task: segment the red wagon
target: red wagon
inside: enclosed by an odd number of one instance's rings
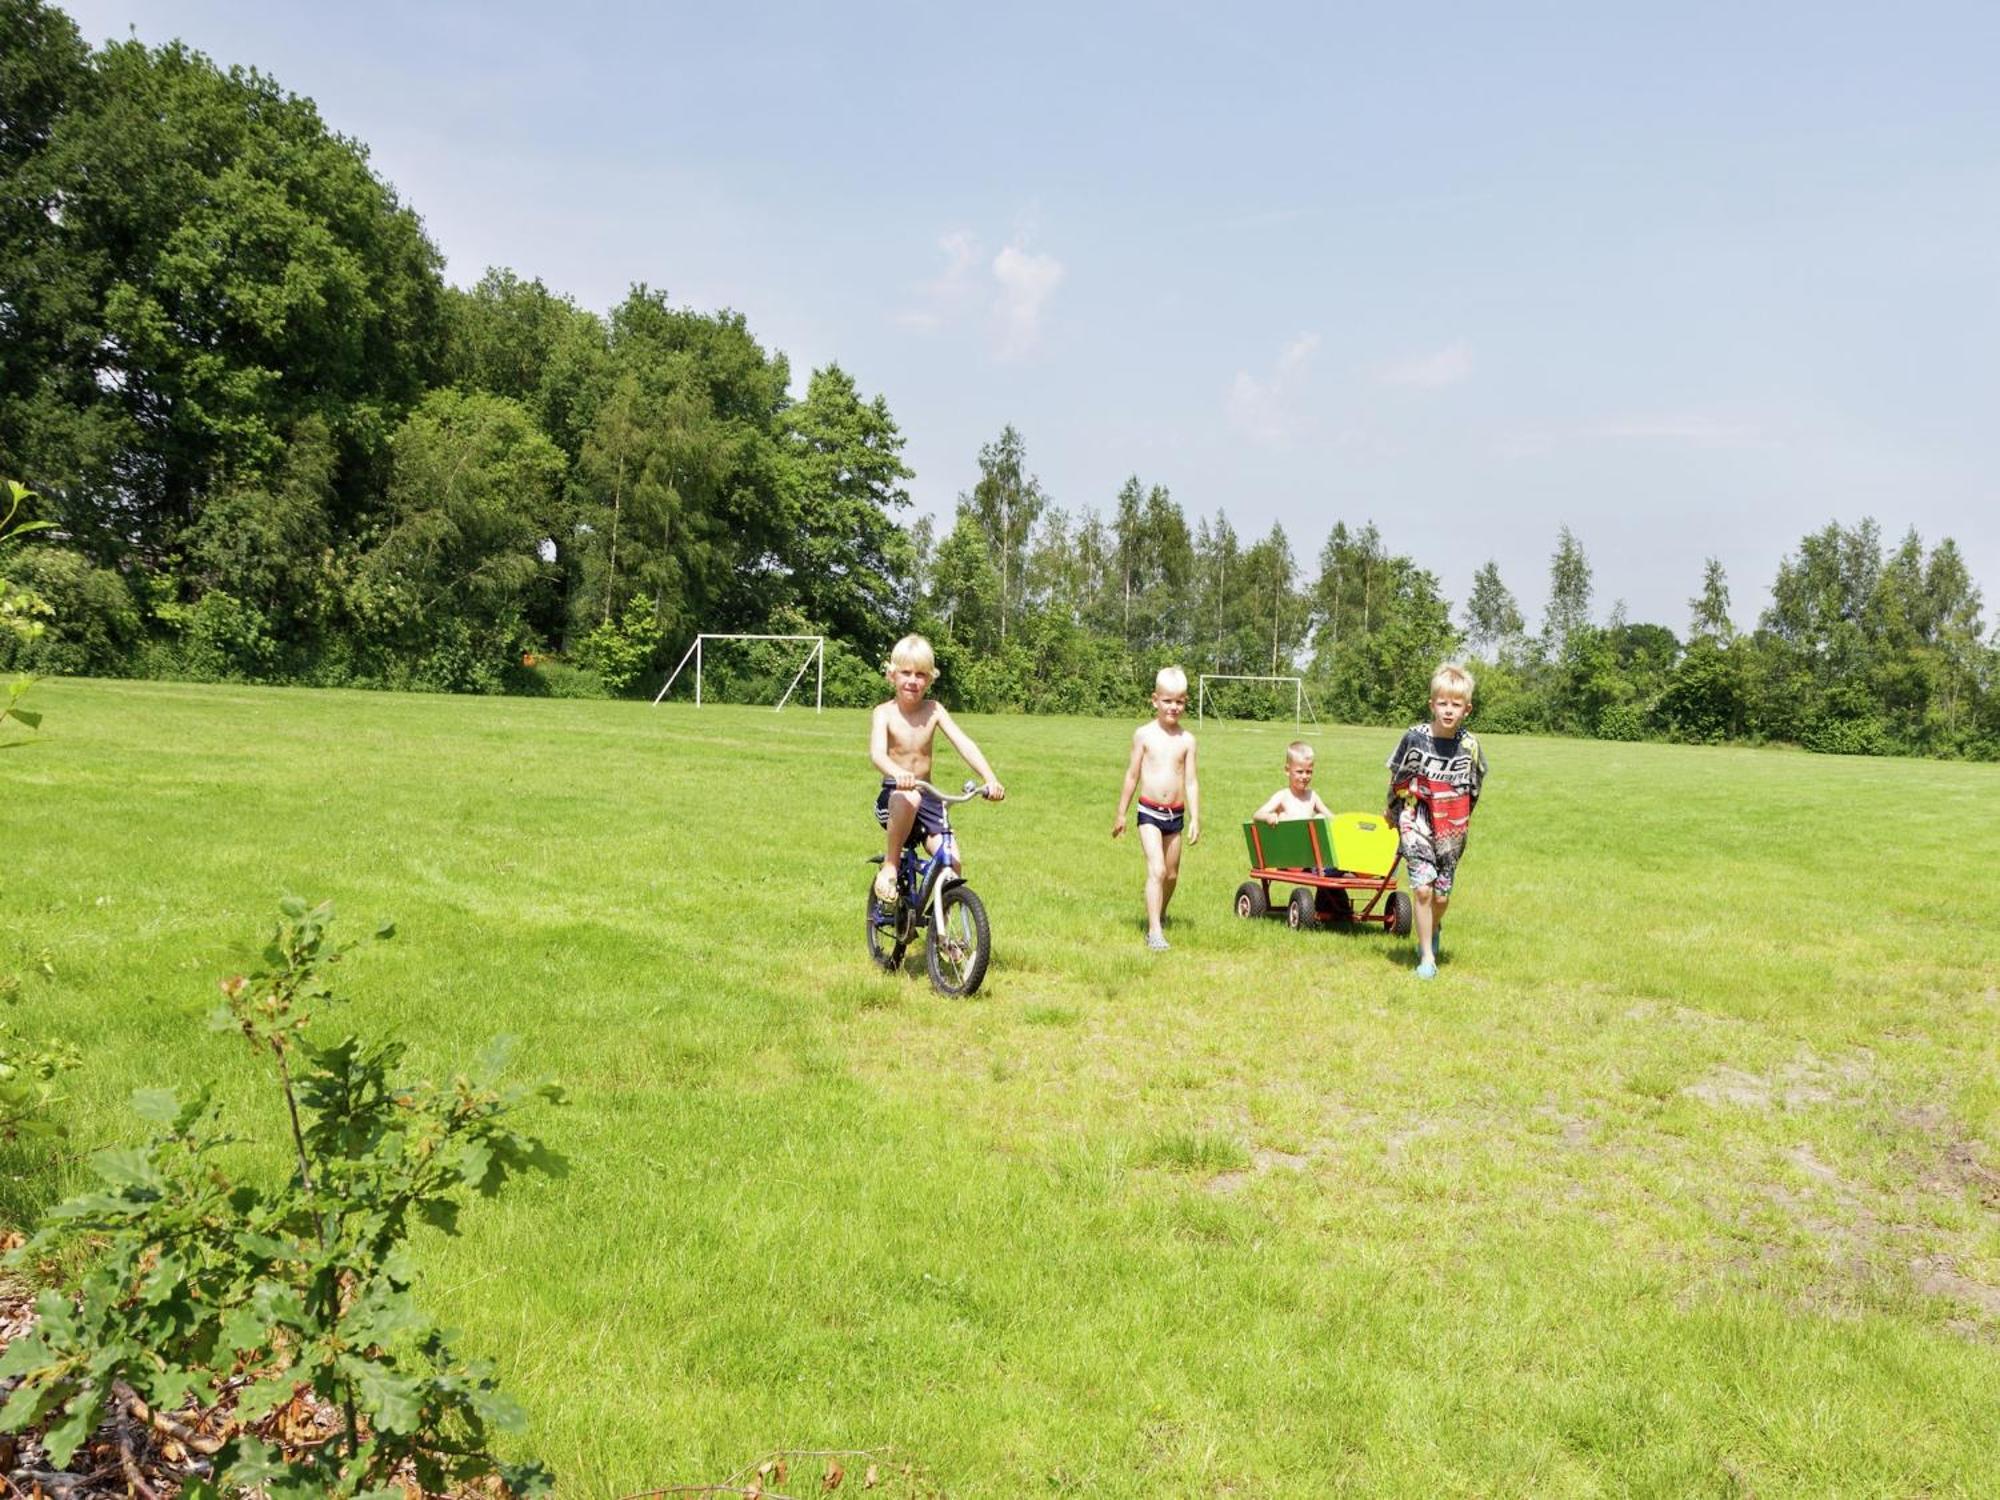
[[[1325,925],[1377,925],[1399,937],[1410,933],[1414,913],[1409,895],[1395,888],[1401,853],[1396,829],[1380,814],[1340,813],[1332,817],[1267,824],[1253,821],[1243,824],[1253,877],[1239,886],[1233,902],[1239,918],[1262,917],[1275,909],[1271,888],[1276,883],[1294,887],[1282,908],[1287,924],[1295,930]],[[1365,892],[1365,904],[1356,905]]]

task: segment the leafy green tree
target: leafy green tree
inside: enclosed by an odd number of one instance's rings
[[[1319,650],[1330,651],[1350,637],[1368,635],[1380,626],[1381,612],[1398,570],[1383,544],[1377,526],[1371,521],[1359,530],[1352,530],[1343,522],[1335,522],[1322,549],[1312,602]]]
[[[1736,634],[1730,611],[1730,595],[1724,568],[1718,559],[1711,557],[1705,560],[1703,582],[1700,594],[1689,601],[1691,613],[1691,639],[1710,638],[1726,645]]]
[[[1559,660],[1570,648],[1573,637],[1590,624],[1589,610],[1593,587],[1591,569],[1582,546],[1565,524],[1560,531],[1557,548],[1551,559],[1549,590],[1542,634],[1544,651],[1549,658]]]
[[[1246,550],[1237,574],[1255,604],[1255,617],[1260,647],[1268,649],[1268,654],[1259,654],[1258,669],[1268,674],[1288,674],[1307,632],[1310,605],[1297,589],[1297,567],[1283,526],[1275,522],[1269,534]]]
[[[794,517],[786,492],[790,477],[782,430],[790,368],[782,356],[766,354],[737,313],[703,314],[670,306],[664,294],[639,285],[612,314],[608,391],[632,375],[643,400],[644,439],[661,476],[658,506],[629,513],[630,525],[620,525],[620,577],[654,598],[670,637],[692,629],[756,629],[784,596],[788,569],[784,558]],[[580,493],[574,522],[596,537],[607,533],[610,503],[601,478]]]
[[[928,614],[940,624],[943,641],[969,647],[974,652],[992,651],[1000,645],[1000,577],[992,559],[985,531],[969,508],[962,507],[952,530],[938,548],[932,567]]]
[[[650,604],[657,624],[669,613],[677,625],[682,612],[676,607],[662,608],[660,589],[677,604],[682,595],[680,563],[675,551],[682,515],[681,493],[673,482],[673,450],[667,422],[667,398],[648,391],[638,372],[627,368],[617,375],[608,394],[597,405],[572,477],[572,493],[585,497],[587,521],[575,526],[578,570],[572,601],[572,614],[595,625],[608,625],[642,589],[651,589]]]
[[[1466,641],[1471,650],[1484,656],[1496,657],[1517,645],[1525,631],[1525,623],[1515,598],[1502,581],[1496,561],[1490,560],[1475,573],[1471,592],[1465,607]]]
[[[1135,601],[1143,590],[1143,573],[1146,542],[1143,508],[1144,492],[1136,473],[1125,480],[1116,497],[1113,529],[1118,598],[1118,627],[1128,651],[1133,645],[1133,614]]]
[[[1202,517],[1197,524],[1193,541],[1194,603],[1189,645],[1191,658],[1210,671],[1226,673],[1244,671],[1242,655],[1231,647],[1242,625],[1231,589],[1240,581],[1241,550],[1238,538],[1225,513],[1218,511],[1213,518]]]
[[[1036,522],[1049,501],[1038,479],[1026,469],[1025,445],[1021,436],[1009,423],[995,442],[982,446],[978,459],[980,476],[969,495],[961,498],[961,504],[978,522],[994,559],[999,583],[998,612],[1000,641],[1006,641],[1009,619],[1019,611],[1026,547]]]
[[[504,661],[526,645],[530,593],[553,573],[546,555],[558,523],[557,498],[564,468],[561,454],[517,402],[500,397],[442,389],[432,392],[394,435],[389,524],[379,543],[363,559],[353,606],[365,626],[397,646],[432,652],[448,646],[450,661],[441,658],[430,685],[462,690],[492,685]]]
[[[1697,634],[1669,673],[1653,709],[1653,718],[1671,737],[1692,743],[1714,743],[1743,737],[1747,729],[1748,691],[1743,650],[1711,633]]]
[[[1193,630],[1192,589],[1195,562],[1193,540],[1181,508],[1164,486],[1152,485],[1147,492],[1142,524],[1136,649],[1153,654],[1177,656],[1181,654]]]
[[[1401,556],[1387,559],[1383,594],[1370,605],[1370,629],[1337,639],[1323,636],[1314,657],[1313,692],[1324,713],[1344,721],[1385,724],[1408,722],[1422,712],[1434,667],[1454,654],[1459,638],[1451,622],[1451,610],[1434,575]]]
[[[82,326],[59,334],[29,329],[29,344],[54,355],[39,399],[0,418],[11,443],[40,444],[65,425],[46,409],[49,399],[71,406],[71,434],[98,416],[119,434],[122,450],[112,475],[86,473],[80,454],[42,450],[22,457],[51,472],[65,525],[99,547],[135,542],[153,557],[168,551],[223,483],[244,483],[271,470],[301,419],[317,414],[351,462],[368,460],[435,371],[439,336],[439,259],[416,218],[369,169],[362,149],[327,130],[313,105],[252,70],[223,70],[178,43],[154,50],[126,41],[92,56],[90,82],[53,121],[23,172],[31,199],[61,206],[35,238],[66,266],[61,307]]]
[[[894,515],[910,503],[904,484],[912,475],[900,456],[905,442],[882,396],[863,402],[852,378],[836,364],[813,373],[804,399],[784,412],[782,422],[788,466],[791,521],[780,544],[787,577],[782,597],[810,620],[871,653],[888,648],[910,610],[899,583],[910,568],[910,542]]]
[[[282,457],[267,473],[224,488],[212,498],[187,534],[183,582],[201,591],[222,590],[256,608],[279,638],[303,642],[318,636],[336,602],[330,595],[326,564],[333,544],[338,454],[325,420],[310,414],[300,420]]]

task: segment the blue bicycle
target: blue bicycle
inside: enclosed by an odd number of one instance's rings
[[[922,852],[923,839],[913,836],[901,853],[896,904],[885,907],[870,888],[867,904],[866,939],[870,958],[885,971],[897,972],[920,931],[927,929],[926,962],[931,984],[941,994],[960,998],[975,993],[984,979],[991,953],[990,924],[981,898],[950,868],[955,836],[947,826],[934,851]],[[967,780],[960,795],[947,795],[924,780],[916,782],[916,790],[934,795],[948,807],[984,795],[981,782]],[[877,852],[869,863],[880,865],[886,856]]]

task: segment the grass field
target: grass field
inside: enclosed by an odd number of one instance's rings
[[[204,1030],[217,976],[249,963],[279,895],[333,896],[355,936],[393,917],[401,935],[345,966],[343,1026],[404,1037],[434,1073],[505,1031],[574,1101],[541,1121],[574,1168],[470,1211],[463,1240],[424,1240],[425,1293],[535,1414],[528,1448],[578,1497],[721,1479],[774,1448],[895,1448],[951,1495],[1990,1495],[2000,1482],[2000,768],[1496,737],[1438,981],[1414,980],[1409,942],[1236,920],[1243,815],[1279,785],[1288,726],[1213,726],[1201,735],[1207,838],[1189,854],[1163,957],[1143,951],[1137,843],[1107,838],[1129,723],[968,717],[1011,795],[955,819],[996,931],[994,970],[970,1002],[868,969],[861,933],[874,789],[861,714],[56,681],[36,689],[43,734],[0,755],[0,968],[25,975],[15,1019],[87,1047],[67,1116],[84,1146],[132,1138],[131,1088],[213,1074],[275,1145],[283,1125],[239,1045]],[[1320,790],[1335,807],[1375,808],[1393,731],[1320,729]],[[81,1179],[77,1165],[8,1185],[0,1216],[18,1217]]]

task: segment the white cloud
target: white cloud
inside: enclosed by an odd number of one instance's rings
[[[1044,307],[1066,274],[1061,262],[1047,253],[1030,253],[1018,243],[1003,248],[995,257],[990,268],[998,286],[999,356],[1004,359],[1017,358],[1031,351],[1039,340]]]
[[[946,262],[938,275],[917,287],[913,305],[893,315],[896,324],[929,335],[976,318],[991,324],[995,355],[1002,359],[1017,359],[1031,352],[1040,341],[1047,305],[1066,274],[1066,268],[1054,255],[1029,251],[1020,235],[986,262],[979,238],[970,230],[959,228],[941,235],[936,243]]]
[[[955,229],[940,236],[936,244],[945,256],[945,267],[937,276],[918,286],[916,305],[897,313],[894,320],[900,325],[922,333],[935,333],[958,317],[976,292],[975,279],[980,250],[976,236],[969,229]]]
[[[1281,443],[1294,427],[1289,398],[1303,376],[1321,341],[1317,333],[1303,333],[1289,342],[1280,353],[1270,377],[1261,379],[1239,369],[1228,392],[1227,409],[1231,424],[1262,446]]]
[[[1461,339],[1436,351],[1404,358],[1385,367],[1378,376],[1381,384],[1426,389],[1440,389],[1459,384],[1471,377],[1474,361],[1470,345]]]

